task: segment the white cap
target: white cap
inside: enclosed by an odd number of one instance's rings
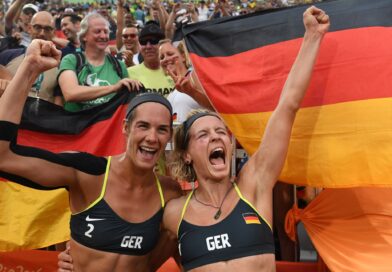
[[[39,10],[38,6],[35,5],[31,3],[24,5],[22,9],[23,10],[28,9],[28,8],[32,9],[36,12],[40,11]]]
[[[67,13],[74,13],[74,9],[72,8],[65,8],[64,12]]]

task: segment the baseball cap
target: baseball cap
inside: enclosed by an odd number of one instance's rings
[[[35,5],[31,3],[27,4],[25,4],[22,9],[22,11],[24,11],[28,9],[30,9],[34,11],[36,14],[39,10],[38,6]]]
[[[146,37],[154,37],[160,40],[165,38],[165,35],[158,24],[154,21],[148,21],[145,25],[140,32],[139,37],[139,41],[143,40]]]
[[[64,12],[67,13],[74,13],[74,9],[72,8],[65,8]]]

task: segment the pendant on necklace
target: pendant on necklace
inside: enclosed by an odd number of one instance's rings
[[[218,220],[221,214],[221,210],[220,207],[214,216],[214,219],[217,220]]]

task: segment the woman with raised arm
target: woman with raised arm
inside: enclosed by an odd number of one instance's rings
[[[194,112],[183,124],[178,127],[174,136],[175,148],[175,161],[171,168],[171,173],[181,180],[198,181],[199,186],[188,195],[170,201],[166,206],[163,219],[163,226],[173,238],[177,238],[181,262],[185,271],[204,272],[208,271],[221,272],[236,272],[240,271],[255,272],[275,271],[275,252],[272,231],[272,190],[284,163],[294,120],[309,83],[322,39],[329,28],[329,17],[321,10],[315,7],[310,7],[304,12],[303,19],[306,30],[301,48],[284,86],[279,102],[269,121],[259,148],[243,167],[238,177],[233,181],[230,176],[232,145],[231,138],[224,123],[216,113],[204,110]]]
[[[170,39],[164,39],[159,42],[159,54],[160,64],[162,68],[167,75],[171,76],[175,84],[176,89],[169,94],[167,98],[173,107],[173,111],[176,116],[176,121],[181,122],[185,120],[188,113],[193,109],[197,109],[204,108],[213,109],[213,108],[205,94],[201,91],[191,79],[192,73],[190,65],[186,60],[184,45],[182,42],[176,48],[172,43]]]
[[[84,153],[64,153],[56,154],[40,149],[18,146],[16,142],[18,127],[28,92],[38,75],[42,72],[58,65],[60,58],[60,53],[50,41],[34,40],[26,51],[26,56],[13,79],[0,99],[0,171],[23,178],[25,184],[29,184],[33,187],[64,187],[69,189],[71,214],[71,248],[70,253],[74,264],[70,268],[76,271],[150,271],[160,266],[176,249],[175,240],[170,240],[161,230],[161,223],[165,202],[181,195],[178,184],[169,178],[155,176],[154,166],[172,135],[172,111],[170,103],[160,95],[147,93],[136,96],[130,103],[124,120],[123,133],[126,138],[126,151],[122,154],[106,158]]]
[[[230,176],[231,159],[233,148],[231,138],[223,121],[217,114],[207,111],[200,111],[193,114],[177,129],[174,138],[176,160],[170,171],[179,178],[192,181],[197,179],[199,186],[188,195],[169,202],[164,213],[164,225],[178,240],[181,261],[185,271],[203,272],[208,271],[222,272],[235,271],[259,272],[264,271],[275,271],[274,239],[272,233],[272,190],[284,164],[294,120],[308,86],[322,39],[329,27],[329,17],[321,10],[315,7],[310,7],[304,12],[303,19],[306,30],[301,48],[285,84],[278,104],[269,121],[259,148],[242,169],[238,177],[233,181]]]

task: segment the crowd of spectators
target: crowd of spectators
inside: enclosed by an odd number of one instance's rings
[[[62,60],[58,68],[54,68],[40,75],[29,95],[52,102],[70,111],[78,111],[107,102],[116,92],[125,87],[131,90],[143,85],[146,91],[155,92],[167,97],[172,93],[183,91],[171,74],[162,65],[162,61],[167,61],[171,53],[159,54],[160,41],[175,38],[177,29],[183,25],[228,16],[238,16],[258,11],[314,2],[310,0],[196,0],[192,1],[170,0],[141,0],[95,1],[76,3],[79,1],[43,1],[15,0],[10,3],[5,0],[0,8],[0,18],[2,22],[0,30],[0,96],[1,96],[24,56],[27,47],[33,39],[41,39],[53,42],[62,52]],[[201,102],[196,85],[192,91],[186,92],[184,100],[193,105],[206,105]],[[173,104],[174,112],[181,110]],[[193,99],[200,103],[194,103]]]
[[[25,49],[34,38],[53,41],[62,52],[62,56],[84,50],[83,42],[78,35],[87,29],[81,29],[81,21],[89,14],[98,12],[108,23],[108,43],[105,50],[122,61],[128,67],[139,65],[142,67],[133,68],[129,70],[131,78],[135,75],[136,79],[151,77],[150,71],[159,71],[160,80],[163,84],[162,74],[160,70],[156,44],[163,38],[176,39],[176,30],[185,24],[208,20],[226,16],[237,16],[257,11],[313,2],[312,0],[184,0],[133,0],[79,1],[49,1],[15,0],[2,2],[0,18],[2,22],[0,30],[0,69],[6,69],[15,74],[15,68],[24,54]],[[44,82],[44,91],[37,90],[35,95],[59,105],[67,104],[67,96],[63,100],[61,87],[56,83],[57,77],[54,72],[49,76],[44,76],[39,79]],[[149,59],[144,64],[143,59],[146,53],[145,46],[139,44],[138,40],[140,31],[146,23],[152,21],[156,23],[162,31],[162,35],[152,34],[158,37],[150,44]],[[151,89],[167,95],[174,90],[172,82],[168,79],[162,86],[155,86]],[[2,77],[0,86],[7,86],[8,77]],[[49,21],[44,24],[35,22],[43,16]],[[134,71],[141,71],[144,76],[137,75]],[[51,82],[49,87],[46,86],[49,78]],[[42,82],[35,84],[40,87]],[[1,87],[0,94],[5,90]],[[150,69],[140,69],[145,66]],[[14,61],[15,57],[19,61]],[[149,83],[141,82],[148,85]]]

